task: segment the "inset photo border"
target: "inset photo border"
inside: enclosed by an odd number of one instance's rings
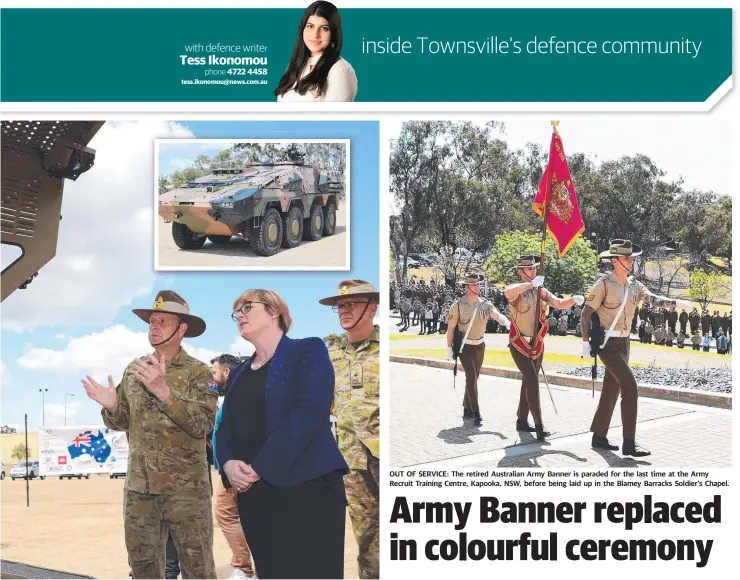
[[[156,139],[154,153],[154,263],[156,271],[350,271],[350,192],[351,162],[350,139],[231,139]]]

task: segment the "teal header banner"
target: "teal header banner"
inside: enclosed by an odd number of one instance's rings
[[[352,65],[358,80],[357,102],[704,102],[732,73],[732,9],[341,9],[343,40],[342,56]],[[303,11],[299,9],[3,9],[0,14],[0,100],[7,102],[270,102],[289,61]]]

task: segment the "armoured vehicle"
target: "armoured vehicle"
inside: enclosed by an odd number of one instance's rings
[[[188,182],[184,187],[171,190],[159,196],[159,215],[172,222],[172,237],[179,248],[192,250],[201,248],[207,239],[214,243],[228,243],[233,235],[247,238],[253,251],[260,256],[274,255],[281,247],[290,248],[298,246],[302,240],[315,240],[334,234],[336,226],[336,212],[340,199],[344,198],[344,174],[318,166],[288,162],[253,164],[246,168],[215,169],[212,174]]]
[[[86,146],[105,122],[99,121],[2,121],[2,150],[1,161],[2,189],[0,205],[2,244],[15,247],[14,253],[18,256],[8,265],[2,264],[2,301],[17,289],[24,289],[37,275],[39,270],[55,256],[61,216],[62,202],[65,179],[75,180],[94,165],[95,150]]]

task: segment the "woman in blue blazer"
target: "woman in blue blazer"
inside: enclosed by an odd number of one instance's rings
[[[255,346],[255,353],[231,371],[222,408],[222,420],[216,435],[216,452],[224,485],[237,487],[240,518],[259,578],[342,578],[344,563],[345,495],[343,477],[349,471],[330,429],[330,411],[334,394],[334,371],[325,345],[320,338],[291,339],[286,336],[291,324],[288,307],[278,294],[270,290],[248,290],[235,300],[232,317],[237,323],[241,336]]]

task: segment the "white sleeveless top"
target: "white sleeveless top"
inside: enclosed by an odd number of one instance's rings
[[[277,101],[307,102],[316,101],[339,102],[352,102],[357,94],[358,84],[357,78],[351,65],[341,57],[331,68],[328,74],[325,94],[317,97],[312,91],[308,91],[303,95],[291,90],[278,97]],[[305,77],[317,63],[321,55],[310,57],[301,74],[301,79]]]

